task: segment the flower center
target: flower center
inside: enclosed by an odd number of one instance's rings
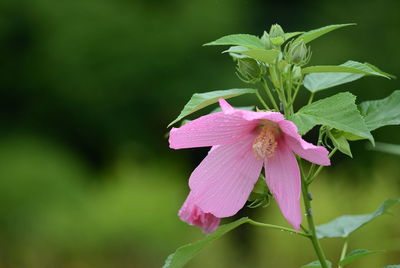
[[[278,144],[277,140],[280,134],[280,131],[276,124],[271,122],[268,122],[264,125],[263,125],[259,134],[255,139],[253,142],[252,148],[256,158],[260,160],[264,160],[266,158],[272,158],[274,155],[276,148]]]

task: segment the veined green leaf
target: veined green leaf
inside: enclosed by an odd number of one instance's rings
[[[169,255],[164,264],[163,268],[178,268],[182,267],[194,257],[205,247],[228,232],[247,222],[249,218],[245,217],[231,223],[220,226],[214,233],[208,235],[203,239],[199,241],[185,245],[177,249],[173,254]]]
[[[351,23],[347,24],[339,24],[331,25],[323,27],[306,32],[297,38],[296,41],[301,39],[306,43],[307,43],[325,34],[337,29],[348,26],[355,25],[357,25],[354,23]]]
[[[213,91],[204,93],[195,93],[184,107],[178,117],[167,126],[169,127],[185,117],[190,114],[216,102],[221,98],[227,99],[241,95],[250,93],[254,94],[258,91],[256,89],[244,88],[239,89],[233,89]]]
[[[356,135],[370,140],[373,144],[374,141],[372,136],[355,104],[356,97],[352,94],[348,92],[340,93],[333,96],[319,100],[302,108],[291,117],[291,119],[297,126],[300,134],[304,134],[317,125],[323,125]]]
[[[321,261],[314,261],[310,263],[302,266],[299,268],[322,268],[322,266],[320,262]],[[327,264],[329,268],[332,267],[332,263],[331,262],[327,260]]]
[[[303,74],[314,73],[349,73],[367,75],[379,76],[384,77],[390,79],[390,78],[386,73],[379,71],[378,73],[377,69],[378,68],[374,69],[370,67],[371,65],[364,64],[356,61],[348,61],[341,65],[330,65],[314,66],[310,66],[303,69],[302,68],[302,72]]]
[[[398,155],[400,155],[400,145],[394,144],[383,143],[377,142],[375,145],[375,147],[371,147],[371,150],[373,150],[388,153]]]
[[[397,90],[387,97],[383,99],[363,102],[359,105],[361,113],[364,117],[365,122],[367,126],[370,130],[374,130],[383,126],[390,125],[396,125],[400,124],[400,90]]]
[[[342,259],[339,263],[340,266],[345,266],[359,259],[372,254],[384,252],[381,250],[370,250],[362,249],[358,249],[356,250],[355,250],[346,255],[344,259]]]
[[[226,45],[230,45],[246,47],[251,48],[259,48],[264,49],[265,47],[264,43],[263,43],[259,37],[253,35],[247,34],[231,34],[233,35],[228,35],[220,38],[214,41],[204,44],[204,46]]]
[[[400,202],[400,198],[394,198],[390,199],[387,199],[377,210],[370,214],[352,215],[347,215],[341,216],[325,224],[316,227],[317,235],[318,239],[325,238],[348,237],[352,233],[377,217],[387,212],[390,207],[399,202]]]
[[[271,49],[267,50],[268,49],[252,48],[248,48],[240,46],[233,46],[228,49],[228,50],[222,52],[225,53],[231,53],[244,55],[252,58],[269,64],[274,63],[276,59],[280,53],[280,51],[275,49]]]
[[[339,85],[354,81],[363,77],[367,75],[382,76],[389,78],[393,76],[384,72],[380,70],[375,66],[368,63],[361,63],[354,61],[348,61],[338,66],[348,67],[367,72],[362,74],[361,73],[341,72],[325,72],[311,73],[306,75],[304,79],[304,85],[310,92],[315,92],[333,87]]]

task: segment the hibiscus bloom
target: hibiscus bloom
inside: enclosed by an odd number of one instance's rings
[[[213,232],[216,228],[215,224],[209,229],[207,219],[216,223],[218,218],[230,217],[237,213],[245,204],[264,166],[266,182],[270,190],[278,204],[283,215],[286,219],[296,230],[300,230],[300,224],[302,220],[300,204],[301,188],[301,178],[298,164],[294,154],[304,159],[319,165],[331,165],[326,148],[308,143],[301,138],[294,123],[285,119],[281,113],[266,111],[255,112],[235,109],[223,99],[219,99],[222,112],[205,115],[178,128],[173,128],[170,133],[169,143],[171,148],[176,149],[211,146],[211,150],[205,158],[192,173],[189,180],[190,194],[179,214],[182,220],[200,227],[206,232]]]

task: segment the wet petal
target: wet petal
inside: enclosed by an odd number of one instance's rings
[[[232,216],[243,207],[257,180],[261,171],[263,162],[255,158],[251,145],[256,135],[249,135],[246,139],[234,144],[226,145],[215,147],[211,150],[206,157],[192,173],[189,182],[195,204],[205,212],[210,213],[220,218]]]
[[[286,143],[290,148],[291,150],[302,158],[309,161],[319,165],[323,165],[326,166],[330,165],[330,160],[328,156],[329,154],[328,150],[322,146],[316,146],[303,140],[299,134],[297,128],[293,122],[285,120],[278,123],[281,130],[286,134],[284,138]]]
[[[268,186],[279,206],[283,215],[296,230],[299,230],[301,221],[302,221],[300,204],[301,182],[299,167],[295,157],[286,144],[281,142],[272,158],[267,158],[265,161],[266,181]]]
[[[180,210],[178,214],[181,220],[187,222],[188,224],[197,226],[201,228],[204,233],[211,233],[215,231],[218,227],[220,223],[220,219],[216,217],[210,213],[205,213],[194,203],[193,196],[190,192],[187,198]]]
[[[283,119],[283,114],[272,112],[258,112],[239,110],[235,109],[224,100],[220,98],[220,104],[223,111],[203,116],[186,124],[179,128],[172,128],[170,132],[170,136],[169,140],[170,148],[177,149],[185,148],[202,147],[217,145],[223,145],[235,143],[251,133],[259,124],[260,120],[267,120],[275,122],[278,122]]]

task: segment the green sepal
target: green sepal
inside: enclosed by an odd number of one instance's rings
[[[331,140],[334,146],[341,152],[351,157],[352,158],[353,157],[351,151],[349,143],[346,138],[345,132],[334,129],[327,131],[327,134]]]
[[[248,201],[252,203],[246,206],[252,208],[254,208],[261,207],[259,206],[266,207],[270,204],[270,203],[272,195],[270,192],[266,183],[265,177],[261,174],[255,185],[249,197],[248,196]]]

